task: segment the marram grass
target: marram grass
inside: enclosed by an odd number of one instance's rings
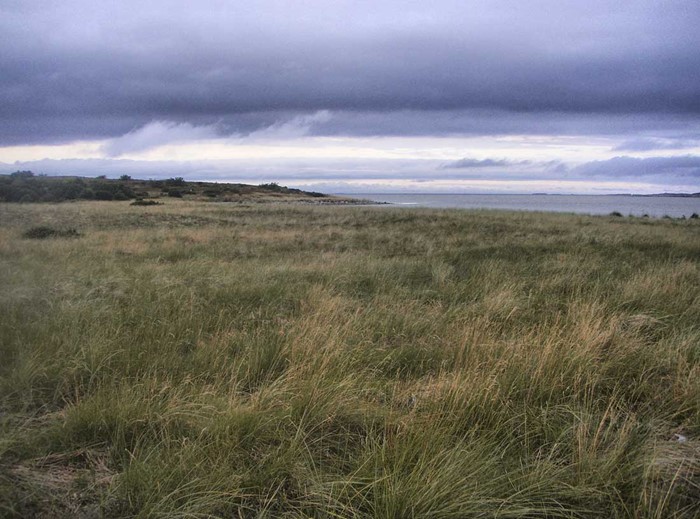
[[[55,205],[0,205],[0,517],[206,517],[655,518],[700,516],[700,231],[698,222],[528,213],[275,205],[236,205],[171,201],[160,207],[133,207],[126,203],[85,202]],[[78,237],[25,238],[22,234],[34,226],[77,229]]]

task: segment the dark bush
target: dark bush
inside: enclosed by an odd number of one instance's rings
[[[24,193],[19,200],[20,203],[29,203],[38,201],[36,197],[33,194],[29,193]]]
[[[700,218],[700,216],[696,213],[692,213],[690,217],[690,219],[696,219]]]
[[[268,183],[260,184],[258,187],[264,190],[276,192],[282,192],[286,190],[286,188],[274,182],[270,183]]]
[[[0,201],[13,202],[57,202],[82,199],[91,200],[127,200],[134,197],[135,193],[131,186],[124,183],[100,178],[94,179],[89,179],[65,177],[36,177],[30,172],[19,171],[8,176],[0,176]]]
[[[64,229],[57,229],[47,226],[37,226],[29,229],[23,233],[23,238],[34,239],[59,238],[63,237],[67,238],[80,236],[76,229],[72,228]]]
[[[26,170],[24,171],[17,171],[10,174],[10,177],[19,179],[23,179],[30,178],[34,177],[34,173],[31,171]]]
[[[162,203],[155,200],[150,200],[138,199],[134,201],[129,205],[136,206],[148,206],[163,205]]]
[[[128,200],[132,198],[132,197],[122,191],[115,191],[113,194],[113,200]]]
[[[621,217],[623,216],[620,212],[616,211],[614,211],[610,213],[610,216],[617,217]]]
[[[182,198],[183,196],[183,192],[179,190],[170,189],[167,193],[169,197]]]
[[[94,193],[94,198],[98,200],[113,200],[114,198],[114,194],[108,190],[104,189],[100,189]]]
[[[132,180],[132,177],[130,175],[124,174],[125,175],[121,175],[119,178],[120,181],[127,181]]]
[[[53,198],[58,201],[63,200],[72,200],[80,198],[84,189],[84,185],[82,182],[74,181],[68,181],[56,186],[53,190]]]

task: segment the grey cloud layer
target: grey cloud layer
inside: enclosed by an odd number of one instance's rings
[[[664,150],[678,150],[696,147],[700,146],[700,139],[677,139],[679,138],[672,139],[640,137],[628,140],[615,147],[613,151],[641,151]]]
[[[691,117],[696,131],[700,105],[700,34],[695,25],[700,16],[700,4],[692,1],[580,2],[543,1],[527,2],[504,1],[366,2],[332,1],[300,3],[265,0],[253,2],[91,2],[80,0],[64,2],[5,2],[0,8],[0,26],[4,41],[0,54],[0,144],[123,136],[156,120],[195,126],[215,126],[220,135],[253,132],[303,114],[326,110],[348,114],[319,123],[313,131],[329,134],[378,134],[509,133],[513,122],[524,132],[544,132],[548,123],[538,123],[538,115],[555,114],[559,125],[569,117],[605,127],[600,116],[635,117],[643,127],[664,120],[670,128],[682,128]]]
[[[576,181],[591,179],[625,181],[640,181],[659,186],[658,191],[666,190],[665,186],[683,185],[686,190],[700,191],[700,156],[689,155],[678,157],[653,157],[643,159],[625,156],[602,161],[593,161],[577,165],[569,165],[556,161],[510,161],[499,159],[485,159],[479,160],[466,158],[456,163],[471,164],[467,167],[444,168],[445,164],[434,160],[386,159],[379,160],[343,159],[327,160],[285,159],[209,161],[192,162],[159,161],[139,161],[119,159],[45,160],[7,164],[0,163],[0,174],[25,169],[44,174],[94,176],[102,173],[114,178],[126,173],[136,178],[166,178],[180,176],[193,180],[203,180],[233,182],[260,182],[279,181],[293,185],[298,181],[319,183],[367,180],[407,180],[415,182],[428,182],[436,179],[435,172],[440,169],[439,180],[507,180]]]
[[[623,156],[601,161],[593,161],[573,168],[573,172],[584,177],[626,177],[630,178],[652,176],[664,176],[665,178],[686,179],[700,186],[700,157],[692,155],[685,156],[640,158]]]

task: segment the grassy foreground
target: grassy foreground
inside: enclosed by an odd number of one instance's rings
[[[249,206],[170,201],[164,206],[132,207],[126,202],[85,202],[55,205],[0,205],[0,516],[39,517],[584,517],[699,517],[700,492],[700,224],[695,221],[358,207]],[[28,240],[22,233],[36,225],[76,229],[81,235]]]

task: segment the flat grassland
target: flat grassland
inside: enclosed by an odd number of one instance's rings
[[[698,517],[700,497],[700,224],[695,220],[594,217],[574,215],[356,207],[227,204],[169,200],[162,206],[134,207],[125,202],[0,205],[0,516],[38,517],[583,517]],[[36,225],[58,230],[57,235],[36,234],[23,234]]]

